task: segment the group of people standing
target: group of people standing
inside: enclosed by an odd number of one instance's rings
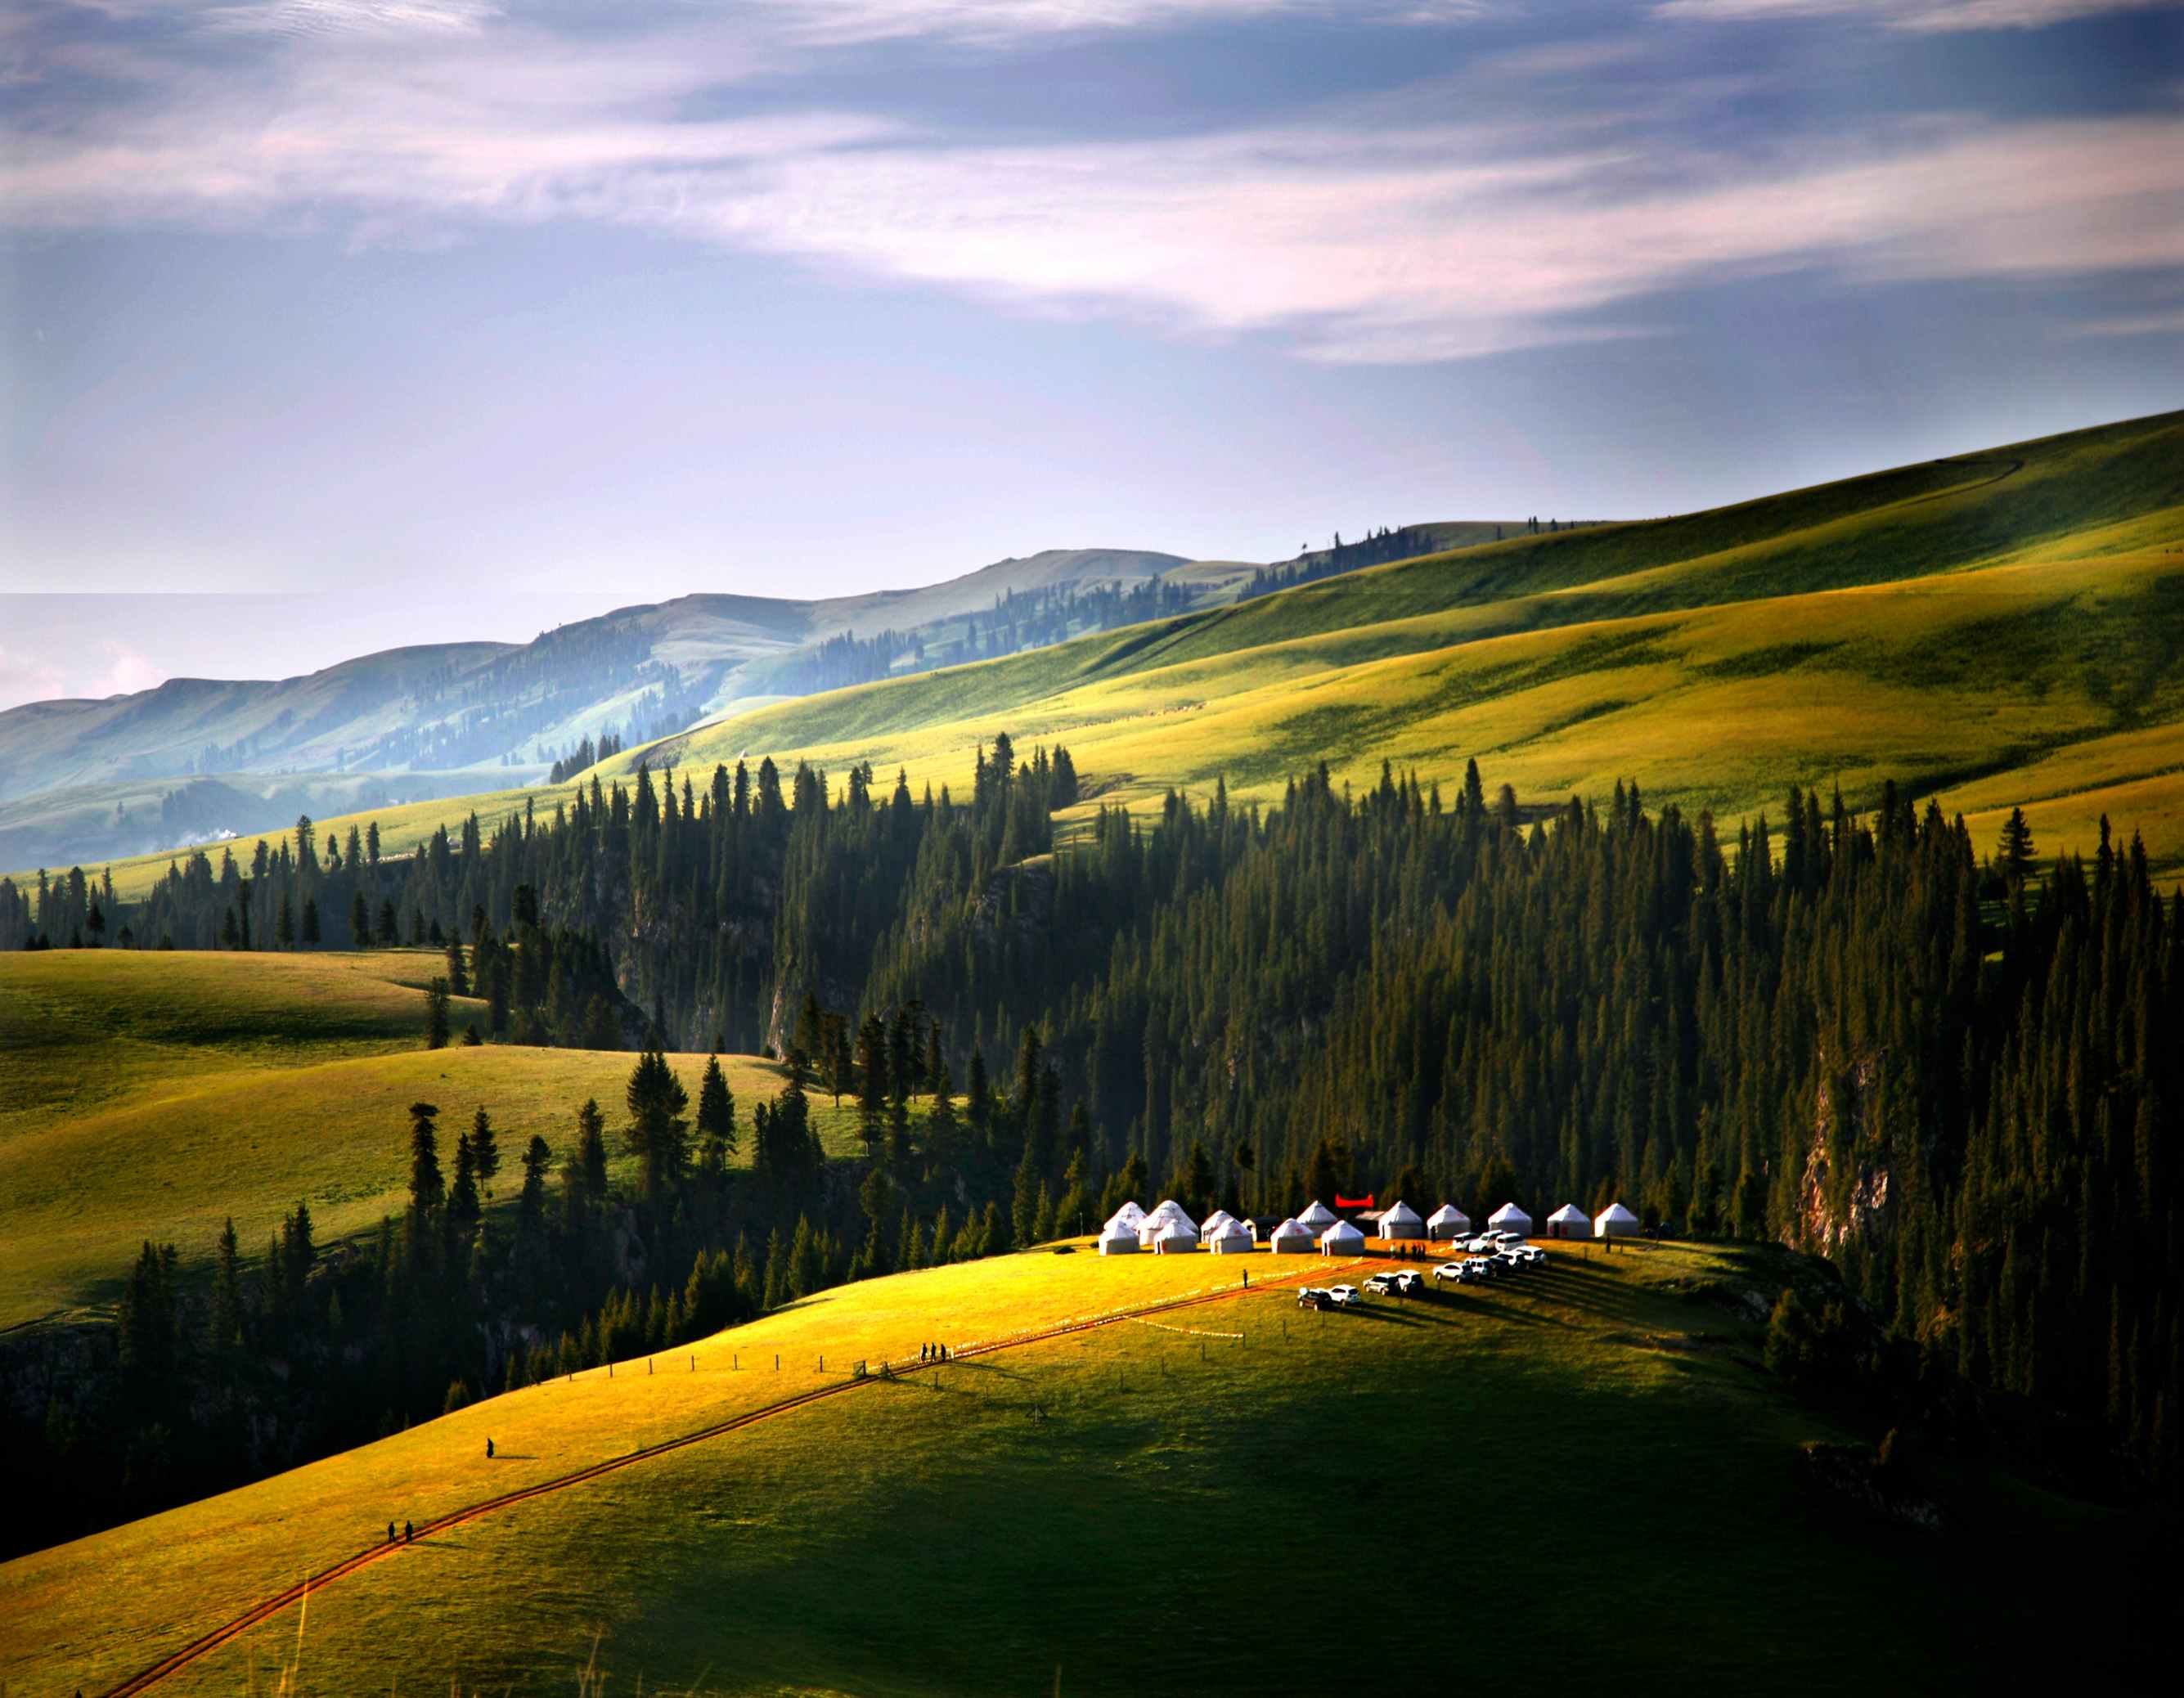
[[[921,1363],[951,1361],[948,1347],[944,1344],[928,1344],[921,1345]]]

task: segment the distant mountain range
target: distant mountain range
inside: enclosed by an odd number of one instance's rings
[[[1232,600],[1277,574],[1313,576],[1496,533],[1491,522],[1390,531],[1272,568],[1135,549],[1056,549],[1006,560],[933,586],[816,600],[702,593],[616,610],[550,630],[528,643],[465,643],[415,646],[361,656],[306,676],[272,680],[171,679],[153,689],[100,699],[51,699],[0,712],[0,867],[106,860],[267,829],[304,812],[340,812],[527,783],[591,738],[639,743],[769,701],[1037,648],[1100,630]]]

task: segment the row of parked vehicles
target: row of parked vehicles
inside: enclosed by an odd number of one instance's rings
[[[1484,1283],[1527,1272],[1543,1271],[1548,1261],[1548,1253],[1513,1231],[1480,1234],[1462,1244],[1468,1253],[1462,1260],[1447,1261],[1431,1270],[1431,1279],[1440,1285]],[[1301,1309],[1342,1309],[1361,1303],[1365,1294],[1401,1297],[1419,1296],[1427,1289],[1426,1277],[1412,1269],[1378,1272],[1366,1278],[1362,1291],[1352,1285],[1301,1289],[1297,1296]]]

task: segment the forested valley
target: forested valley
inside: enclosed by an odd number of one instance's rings
[[[0,896],[0,939],[195,948],[436,944],[487,1009],[463,1040],[641,1045],[624,1104],[571,1106],[569,1143],[526,1150],[513,1205],[481,1203],[492,1176],[468,1127],[444,1179],[430,1104],[387,1134],[412,1148],[411,1207],[365,1244],[317,1246],[304,1208],[248,1273],[234,1244],[145,1248],[113,1339],[73,1344],[107,1366],[5,1436],[33,1491],[34,1544],[64,1514],[97,1522],[321,1452],[499,1386],[693,1336],[827,1283],[1089,1228],[1123,1194],[1279,1216],[1338,1189],[1483,1208],[1620,1200],[1674,1233],[1780,1243],[1829,1257],[1844,1281],[1841,1304],[1776,1316],[1796,1370],[1904,1408],[1950,1444],[2028,1443],[2107,1490],[2178,1490],[2177,1019],[2184,1010],[2184,896],[2157,893],[2138,843],[2042,862],[2020,819],[1984,851],[1958,822],[1891,789],[1869,815],[1806,793],[1723,843],[1708,817],[1648,812],[1636,790],[1545,807],[1488,793],[1474,763],[1453,799],[1389,773],[1362,795],[1305,774],[1268,810],[1172,795],[1156,820],[1102,810],[1058,849],[1051,816],[1080,793],[1068,754],[994,740],[967,799],[811,770],[639,774],[545,817],[476,821],[397,861],[356,835],[322,850],[309,829],[248,870],[192,855],[138,905],[78,874]],[[782,1096],[738,1108],[713,1077],[677,1079],[658,1049],[769,1049],[789,1063]],[[812,1093],[858,1103],[863,1155],[826,1163],[807,1126]],[[603,1150],[617,1137],[641,1162],[627,1195],[606,1183]]]

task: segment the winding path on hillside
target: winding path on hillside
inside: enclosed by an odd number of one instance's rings
[[[1306,1267],[1270,1276],[1257,1288],[1231,1286],[1091,1317],[963,1348],[944,1362],[905,1363],[889,1374],[839,1381],[744,1412],[735,1417],[444,1514],[415,1528],[421,1539],[535,1499],[799,1410],[820,1400],[924,1371],[1173,1311],[1239,1298],[1255,1289],[1278,1289],[1309,1276],[1327,1277],[1326,1264],[1315,1261]],[[328,1585],[372,1563],[391,1558],[410,1547],[407,1541],[375,1544],[266,1599],[109,1689],[105,1698],[125,1698],[141,1693]],[[1341,1265],[1338,1271],[1347,1272],[1377,1257],[1367,1256]]]

